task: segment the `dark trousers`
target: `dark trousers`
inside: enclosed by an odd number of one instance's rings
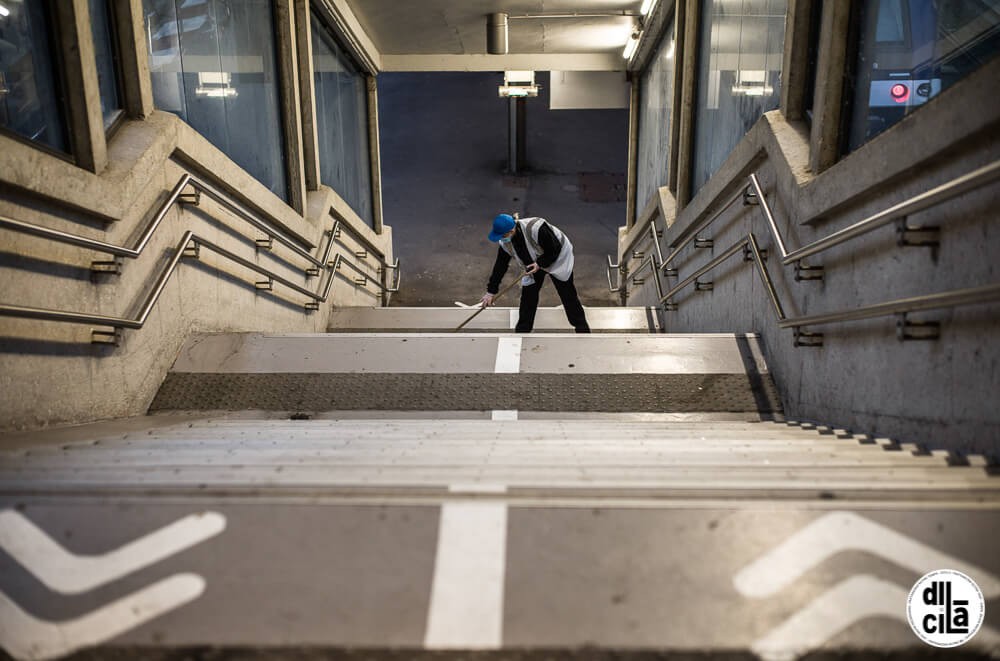
[[[584,310],[580,301],[571,276],[564,282],[552,277],[553,282],[561,301],[568,320],[578,333],[591,333],[590,328],[587,322]],[[519,309],[519,318],[514,331],[521,333],[527,333],[532,331],[539,300],[539,294],[547,274],[541,270],[533,274],[535,281],[533,285],[522,287]]]

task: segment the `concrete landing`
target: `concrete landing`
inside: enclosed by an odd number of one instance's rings
[[[332,410],[413,410],[593,412],[750,412],[769,415],[781,411],[780,400],[754,335],[605,335],[427,334],[347,334],[236,334],[198,336],[187,342],[149,410],[153,411],[262,409],[313,413]]]

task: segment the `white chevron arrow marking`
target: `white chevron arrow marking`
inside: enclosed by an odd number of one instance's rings
[[[773,595],[831,556],[847,551],[862,551],[872,553],[921,575],[936,569],[946,568],[958,570],[969,576],[978,584],[987,600],[1000,596],[1000,580],[984,570],[941,552],[884,526],[850,512],[832,512],[817,519],[738,572],[733,579],[736,589],[745,597],[760,598]]]
[[[206,512],[190,515],[110,552],[100,555],[77,555],[67,551],[21,514],[9,509],[0,512],[0,546],[18,562],[52,590],[66,594],[82,593],[157,562],[222,532],[226,526],[225,516],[215,512]]]
[[[40,660],[56,658],[86,646],[96,645],[191,601],[200,596],[205,588],[204,578],[194,574],[176,574],[83,616],[70,620],[56,623],[37,619],[21,609],[5,595],[0,592],[0,644],[13,658],[21,660]]]
[[[888,617],[906,623],[905,615],[908,592],[897,585],[868,575],[856,575],[842,582],[819,597],[765,636],[753,643],[750,649],[765,661],[791,661],[802,654],[818,647],[838,633],[862,619],[878,616]],[[1000,633],[984,626],[967,646],[989,651],[1000,649]]]

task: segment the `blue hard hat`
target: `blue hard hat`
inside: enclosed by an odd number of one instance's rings
[[[492,230],[488,236],[489,240],[493,242],[497,242],[505,234],[514,229],[515,225],[515,220],[510,214],[499,214],[494,218],[493,223]]]

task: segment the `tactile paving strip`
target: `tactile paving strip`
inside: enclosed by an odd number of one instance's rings
[[[150,407],[150,411],[179,410],[244,410],[248,409],[297,411],[358,410],[486,410],[640,412],[780,412],[780,398],[769,374],[751,379],[741,374],[505,374],[483,373],[457,374],[431,373],[399,374],[377,373],[258,373],[250,374],[170,373]]]

